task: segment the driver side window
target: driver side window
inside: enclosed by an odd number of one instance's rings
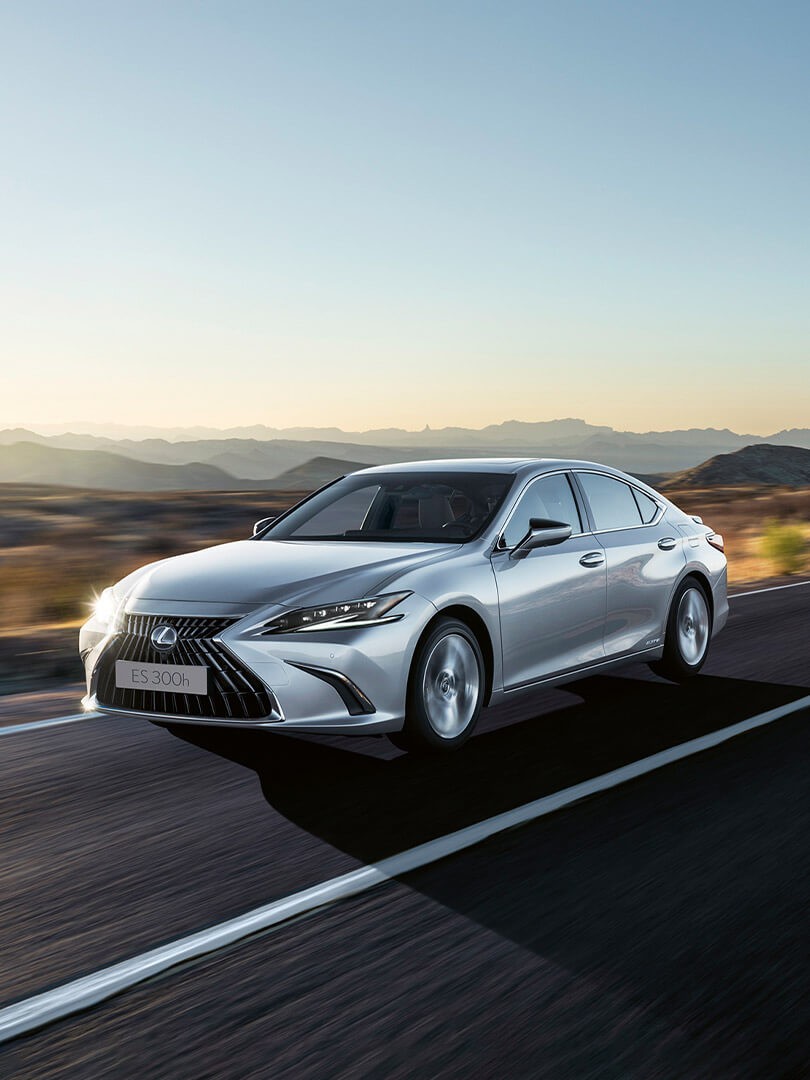
[[[523,493],[502,535],[501,545],[511,549],[524,538],[530,529],[529,522],[531,518],[540,518],[571,524],[574,535],[582,532],[582,525],[576,502],[568,479],[565,474],[560,473],[533,480]]]

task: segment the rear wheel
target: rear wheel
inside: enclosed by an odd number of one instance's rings
[[[651,669],[660,675],[673,681],[682,681],[696,674],[704,664],[708,652],[711,630],[711,615],[709,601],[704,587],[694,578],[687,578],[679,587],[674,596],[668,617],[663,655],[661,659],[650,664]]]
[[[485,686],[483,657],[476,637],[463,622],[443,617],[436,624],[419,649],[412,666],[409,681],[405,725],[402,732],[389,736],[390,740],[401,749],[422,752],[446,752],[462,746],[471,735],[481,711]]]

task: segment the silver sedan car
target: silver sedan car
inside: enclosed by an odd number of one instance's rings
[[[105,590],[79,637],[87,679],[86,707],[170,724],[187,723],[313,732],[384,733],[401,749],[448,752],[468,740],[483,708],[531,686],[562,683],[633,661],[645,661],[666,679],[683,680],[701,670],[712,638],[728,619],[727,576],[722,537],[638,479],[595,463],[549,459],[466,459],[420,462],[371,468],[347,475],[311,495],[279,517],[258,522],[253,537],[152,563]]]

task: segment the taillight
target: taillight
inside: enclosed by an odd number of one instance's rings
[[[706,536],[707,542],[714,548],[720,552],[724,552],[724,539],[721,534],[711,533]]]

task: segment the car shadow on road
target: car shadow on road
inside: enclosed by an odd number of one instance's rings
[[[804,959],[810,950],[810,870],[805,838],[810,832],[810,776],[803,764],[807,754],[788,752],[770,730],[749,752],[692,760],[686,769],[666,769],[413,873],[404,880],[431,905],[397,909],[409,922],[391,927],[392,935],[419,935],[426,922],[466,946],[449,948],[455,982],[475,984],[493,964],[520,964],[525,1020],[548,1059],[558,1061],[558,1075],[712,1076],[802,1075],[810,1011],[810,979]],[[808,695],[806,688],[703,676],[682,687],[627,678],[594,677],[568,687],[580,700],[482,732],[460,754],[438,759],[378,758],[344,744],[256,733],[185,732],[185,739],[256,772],[267,803],[301,828],[366,864],[681,742]],[[390,919],[387,905],[367,909],[364,924],[378,927]],[[492,947],[492,933],[518,952]]]
[[[377,756],[352,749],[352,738],[323,740],[256,731],[225,732],[214,728],[174,728],[178,737],[257,772],[265,800],[278,812],[308,832],[363,862],[372,862],[689,739],[806,695],[806,689],[704,675],[681,687],[661,682],[602,676],[567,685],[567,705],[532,715],[530,698],[526,702],[528,715],[477,735],[462,751],[445,757]],[[519,707],[509,704],[509,715],[519,714]]]

